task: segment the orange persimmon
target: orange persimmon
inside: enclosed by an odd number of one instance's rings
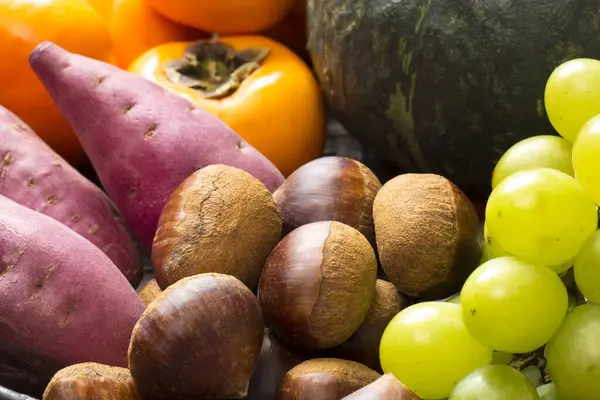
[[[0,62],[0,104],[15,113],[35,130],[46,142],[71,163],[76,164],[85,159],[85,154],[70,126],[62,116],[43,86],[29,66],[28,61],[29,54],[41,41],[50,40],[70,51],[100,60],[107,61],[111,59],[112,46],[109,30],[99,14],[87,2],[80,0],[50,0],[40,1],[0,0],[0,58],[4,61]]]
[[[83,0],[88,2],[106,21],[108,21],[110,17],[112,10],[114,1],[112,0]]]
[[[246,34],[255,33],[269,29],[285,18],[292,8],[295,0],[146,0],[152,7],[171,20],[208,32],[222,34]]]
[[[146,4],[145,0],[115,0],[109,24],[114,43],[117,62],[118,66],[125,69],[140,55],[146,51],[160,44],[176,41],[189,41],[209,37],[206,33],[174,22],[164,17]]]
[[[295,54],[283,45],[263,36],[232,36],[221,38],[215,41],[177,42],[161,45],[140,56],[131,66],[129,70],[161,85],[183,96],[221,119],[274,163],[284,175],[288,175],[300,166],[322,154],[324,143],[325,115],[323,99],[317,82],[308,66]]]

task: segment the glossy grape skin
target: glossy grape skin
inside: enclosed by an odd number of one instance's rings
[[[576,141],[573,146],[573,163],[576,179],[597,204],[600,204],[600,115],[593,118],[583,126]]]
[[[600,113],[600,61],[592,59],[581,58],[567,61],[556,68],[547,81],[544,97],[546,112],[553,126],[559,134],[569,141],[574,142],[582,126],[590,119]]]
[[[550,270],[551,269],[558,274],[561,274],[567,271],[573,266],[574,262],[575,261],[571,260],[564,263],[557,265],[549,266]]]
[[[425,302],[413,305],[403,310],[392,319],[383,334],[380,345],[380,357],[382,369],[386,373],[390,372],[423,399],[440,399],[448,396],[457,382],[474,370],[489,364],[492,359],[492,350],[477,342],[466,330],[461,317],[461,306],[446,302]]]
[[[498,365],[508,365],[514,358],[514,354],[504,352],[494,351],[493,354],[491,364]],[[459,293],[445,300],[447,302],[455,304],[460,304],[460,293]],[[571,297],[569,297],[569,305],[571,300]]]
[[[581,293],[585,297],[591,302],[600,304],[600,231],[596,231],[588,240],[584,245],[575,260],[574,271],[574,278],[578,288]]]
[[[527,170],[544,167],[558,170],[574,177],[572,162],[572,144],[562,137],[549,135],[539,135],[522,140],[514,145],[506,151],[495,166],[492,176],[492,188],[494,188],[507,177],[517,172]]]
[[[487,223],[484,223],[484,242],[482,260],[482,264],[485,262],[495,258],[506,256],[510,256],[510,254],[500,247],[496,240],[490,235],[489,229]]]
[[[487,228],[487,224],[484,224],[484,242],[482,256],[481,260],[480,265],[489,260],[505,256],[512,256],[499,246],[496,240],[494,240],[489,233],[489,229]],[[558,274],[562,274],[568,270],[573,266],[573,259],[568,261],[557,265],[548,266]]]
[[[600,305],[588,303],[576,307],[568,313],[559,329],[546,346],[546,356],[548,369],[552,379],[556,386],[561,400],[600,400]]]
[[[558,265],[567,262],[575,257],[586,240],[596,231],[598,220],[596,205],[574,178],[559,171],[545,168],[518,172],[510,176],[494,189],[489,198],[486,209],[486,222],[490,234],[502,249],[519,258],[538,265]]]
[[[458,293],[444,300],[445,301],[453,304],[457,304],[460,305],[460,293]]]
[[[514,355],[510,353],[494,351],[492,360],[492,364],[497,365],[507,365],[514,359]]]
[[[449,398],[449,400],[515,400],[540,400],[533,384],[521,373],[512,367],[500,365],[490,365],[474,371],[457,384]]]
[[[525,263],[513,257],[501,257],[489,261],[477,268],[466,281],[461,292],[461,304],[464,323],[470,333],[482,343],[498,351],[513,353],[525,353],[536,350],[545,344],[558,328],[567,311],[568,305],[568,297],[566,288],[557,274],[547,267]]]

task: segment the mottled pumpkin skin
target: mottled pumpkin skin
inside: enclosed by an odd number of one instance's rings
[[[446,176],[470,195],[484,196],[489,192],[492,169],[502,153],[519,140],[533,135],[555,133],[548,120],[543,102],[545,84],[554,67],[569,59],[579,57],[600,58],[600,1],[591,0],[308,0],[309,48],[317,74],[329,105],[345,127],[365,144],[374,148],[383,157],[394,163],[399,172],[433,172]]]

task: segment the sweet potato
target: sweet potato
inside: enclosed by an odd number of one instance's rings
[[[142,279],[142,265],[139,253],[115,206],[105,193],[76,170],[57,154],[21,120],[11,112],[0,106],[0,194],[5,196],[25,206],[50,216],[80,234],[106,253],[113,262],[123,273],[133,286],[137,286]]]
[[[145,309],[132,286],[103,252],[86,239],[52,218],[28,208],[0,195],[0,385],[39,397],[53,375],[66,366],[83,362],[94,362],[123,367],[127,367],[127,351],[131,334],[137,321]]]
[[[161,212],[171,192],[186,178],[199,169],[211,164],[225,164],[245,170],[260,180],[272,193],[283,181],[283,177],[273,164],[219,119],[206,111],[195,106],[187,99],[141,77],[102,62],[71,53],[50,42],[43,42],[30,54],[29,63],[76,132],[104,187],[144,246],[150,250]]]

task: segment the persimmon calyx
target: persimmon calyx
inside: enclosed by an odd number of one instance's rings
[[[163,66],[163,70],[166,76],[172,83],[180,85],[196,90],[206,99],[220,99],[232,94],[239,88],[242,82],[261,66],[270,53],[270,49],[266,47],[253,47],[238,51],[229,45],[212,40],[199,40],[189,45],[186,49],[182,58],[167,61]]]

